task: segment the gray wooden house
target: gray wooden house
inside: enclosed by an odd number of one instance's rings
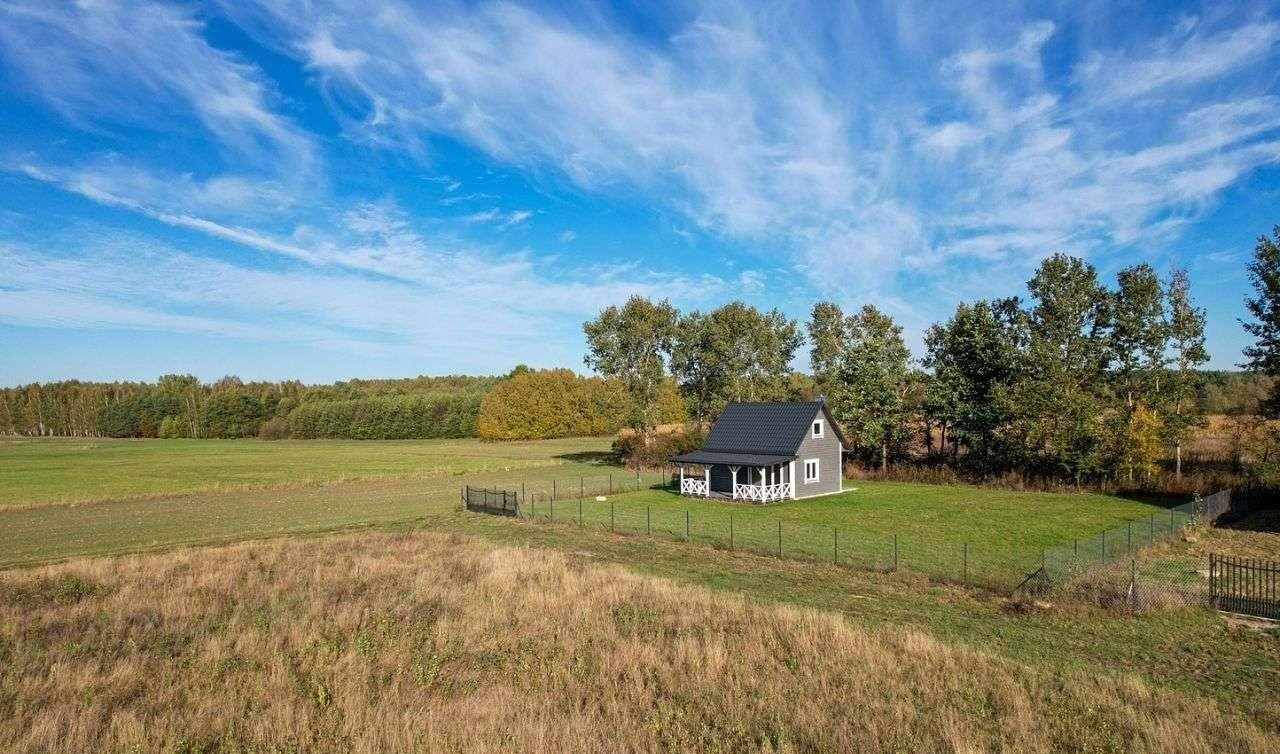
[[[763,502],[809,497],[841,491],[842,481],[842,455],[847,444],[823,400],[811,402],[731,403],[716,420],[701,449],[671,459],[680,468],[680,491],[683,495]],[[688,466],[700,467],[699,471],[689,470]]]

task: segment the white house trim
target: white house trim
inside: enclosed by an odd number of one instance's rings
[[[820,481],[820,458],[810,458],[804,461],[804,484],[816,483]],[[812,463],[813,475],[810,477],[810,465]]]

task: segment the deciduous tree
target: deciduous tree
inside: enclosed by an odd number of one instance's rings
[[[1175,477],[1181,478],[1183,444],[1189,439],[1192,429],[1203,424],[1203,413],[1196,395],[1203,379],[1197,368],[1209,360],[1204,333],[1206,317],[1204,310],[1195,306],[1191,298],[1189,278],[1185,270],[1175,269],[1171,275],[1167,289],[1168,330],[1172,359],[1172,372],[1169,378],[1167,412],[1163,422],[1166,440],[1175,450]]]
[[[632,423],[647,436],[654,427],[659,390],[667,374],[666,364],[672,350],[676,333],[678,313],[666,300],[656,303],[639,296],[634,296],[621,307],[609,306],[595,319],[584,324],[589,351],[584,360],[587,366],[606,376],[619,379],[625,386],[631,401]]]
[[[1244,300],[1252,321],[1241,321],[1244,328],[1256,341],[1244,349],[1245,367],[1275,377],[1280,375],[1280,224],[1273,229],[1274,238],[1258,237],[1253,260],[1247,267],[1255,295]],[[1280,389],[1273,387],[1271,394],[1261,409],[1266,417],[1273,418],[1280,417]]]
[[[878,449],[881,469],[887,469],[889,450],[904,435],[906,418],[905,399],[908,384],[910,353],[902,337],[902,330],[891,317],[868,304],[847,320],[848,343],[841,362],[837,399],[833,404],[837,419],[863,447]]]

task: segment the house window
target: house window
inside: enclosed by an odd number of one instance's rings
[[[819,481],[819,459],[809,459],[804,462],[804,483],[810,483]]]
[[[812,438],[821,438],[824,436],[823,429],[823,420],[814,420],[812,427]]]

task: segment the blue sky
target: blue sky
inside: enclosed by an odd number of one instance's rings
[[[709,308],[735,297],[803,319],[815,300],[876,304],[899,319],[918,355],[921,332],[962,300],[1018,294],[1040,258],[1059,250],[1087,257],[1106,276],[1136,261],[1189,268],[1196,297],[1208,310],[1212,365],[1229,368],[1239,360],[1246,264],[1255,239],[1280,221],[1280,13],[1274,4],[1065,3],[1035,7],[926,4],[605,4],[252,2],[0,1],[0,385],[61,378],[138,379],[174,371],[273,379],[504,372],[516,363],[582,368],[581,321],[634,293],[667,298],[682,308]]]

